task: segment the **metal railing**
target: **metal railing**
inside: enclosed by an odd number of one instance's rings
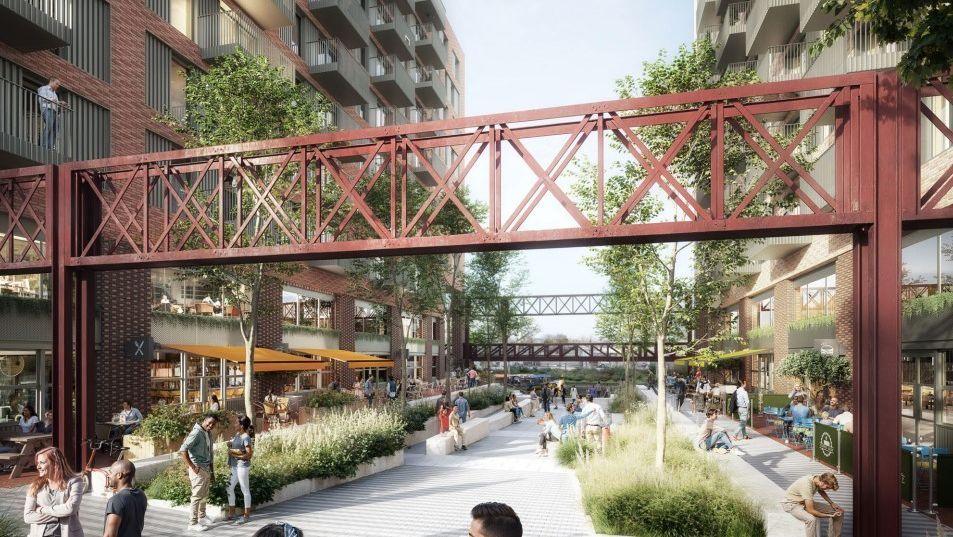
[[[445,109],[439,108],[427,108],[413,107],[409,109],[409,121],[412,123],[418,123],[441,120],[445,119]]]
[[[757,60],[749,60],[745,61],[729,63],[726,68],[726,72],[742,72],[750,70],[755,70],[757,66]]]
[[[799,79],[805,76],[813,61],[809,51],[813,42],[800,42],[769,47],[764,55],[759,58],[757,69],[759,77],[762,81],[779,81]]]
[[[824,49],[814,60],[807,77],[824,76],[860,71],[895,67],[904,53],[909,49],[909,40],[896,43],[885,43],[881,41],[871,32],[867,23],[856,23],[853,29],[829,47]]]
[[[710,25],[701,29],[698,34],[699,39],[703,38],[707,36],[710,42],[713,44],[717,43],[718,41],[720,30],[720,25]]]
[[[338,38],[323,38],[316,41],[309,42],[304,45],[303,52],[303,57],[308,66],[324,65],[346,61],[351,61],[359,64],[356,58],[353,57],[349,51]]]
[[[58,105],[41,97],[37,92],[7,80],[0,79],[0,136],[11,139],[27,147],[55,152],[59,160],[68,160],[73,157],[72,142],[70,135],[71,128],[71,110],[64,105]]]
[[[395,7],[395,3],[382,3],[370,9],[370,25],[373,26],[393,23],[396,19]]]
[[[390,125],[394,125],[397,123],[395,110],[387,107],[375,107],[370,110],[368,120],[369,124],[374,127],[381,127]]]
[[[436,70],[426,66],[416,65],[409,68],[410,75],[415,83],[420,83],[440,81],[444,70]]]
[[[73,3],[79,0],[18,0],[21,2],[29,5],[37,9],[68,28],[72,28],[73,14]]]
[[[371,58],[369,62],[369,74],[373,77],[392,75],[395,73],[396,66],[399,61],[395,55],[387,55]]]
[[[224,11],[198,17],[197,32],[197,42],[200,48],[205,49],[221,46],[239,46],[251,53],[256,53],[258,49],[258,39],[249,23],[241,20],[232,12]]]
[[[750,2],[746,1],[733,3],[729,5],[722,21],[722,27],[719,33],[719,43],[724,44],[727,40],[728,36],[734,33],[742,33],[746,31],[747,14],[750,6]]]
[[[446,37],[444,32],[434,27],[432,23],[427,22],[418,24],[411,27],[411,30],[416,40],[420,41],[429,39],[433,39],[435,42],[446,43]]]

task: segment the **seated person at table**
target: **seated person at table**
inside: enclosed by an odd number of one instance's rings
[[[853,432],[853,419],[852,408],[849,404],[845,410],[838,415],[833,419],[833,423],[836,425],[842,426],[846,432],[851,433]]]
[[[791,406],[790,411],[791,416],[793,417],[795,421],[802,420],[808,418],[810,414],[810,409],[805,403],[803,397],[797,397]]]
[[[265,397],[263,402],[274,405],[277,405],[279,400],[278,396],[275,394],[273,390],[269,390],[268,394]]]
[[[22,409],[21,414],[17,419],[17,423],[23,434],[29,434],[37,432],[37,426],[40,422],[39,418],[35,415],[33,408],[29,405],[24,405]]]
[[[221,405],[218,398],[216,394],[211,394],[209,398],[209,402],[208,409],[211,412],[217,412],[221,410]]]
[[[143,416],[138,408],[132,406],[129,400],[122,400],[122,410],[119,414],[119,423],[125,425],[125,426],[121,428],[123,434],[131,434],[139,425],[143,419]]]
[[[53,432],[53,410],[47,410],[44,414],[43,420],[39,423],[37,425],[36,431],[49,434]]]
[[[825,412],[829,418],[833,419],[843,412],[840,408],[838,399],[836,396],[830,398],[827,405],[822,408],[822,412]]]

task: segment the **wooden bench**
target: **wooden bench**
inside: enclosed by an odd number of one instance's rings
[[[0,453],[0,461],[10,462],[14,465],[11,471],[9,478],[14,479],[21,475],[27,464],[32,464],[35,453],[52,444],[52,434],[27,434],[23,435],[11,436],[5,440],[22,445],[20,453]]]

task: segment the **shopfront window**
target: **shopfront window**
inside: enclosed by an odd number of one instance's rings
[[[318,328],[333,329],[334,325],[333,316],[333,299],[329,297],[324,297],[317,294],[306,294],[285,290],[283,294],[282,314],[284,323]]]
[[[244,381],[242,370],[238,365],[216,358],[211,358],[171,352],[158,352],[151,365],[151,372],[149,397],[152,404],[190,404],[194,411],[204,410],[211,395],[214,394],[221,400],[242,398]]]
[[[798,291],[799,297],[799,307],[797,310],[797,318],[805,318],[826,315],[833,315],[834,311],[833,306],[833,301],[836,291],[836,274],[831,275],[809,282],[799,287]]]
[[[44,411],[50,407],[50,393],[48,389],[51,383],[51,363],[48,353],[33,351],[5,351],[0,353],[0,421],[10,420],[19,415],[24,405],[30,405],[38,415],[42,415]]]
[[[49,276],[44,274],[28,274],[26,275],[6,275],[0,276],[0,295],[8,295],[29,298],[36,298],[49,299]]]
[[[153,310],[173,313],[214,316],[226,316],[233,317],[241,315],[242,308],[238,305],[229,303],[219,290],[211,288],[198,279],[184,277],[181,273],[173,269],[157,269],[152,271],[152,306]]]

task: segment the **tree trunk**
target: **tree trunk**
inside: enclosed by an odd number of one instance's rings
[[[664,358],[665,346],[665,337],[664,333],[658,333],[656,337],[657,377],[657,389],[658,393],[657,402],[656,449],[655,466],[660,471],[664,470],[664,461],[666,434],[666,420],[667,416],[665,382],[665,362]]]
[[[503,346],[502,350],[503,364],[503,384],[504,390],[507,385],[509,369],[508,360],[507,344],[508,342],[508,335],[504,333],[503,336]]]
[[[252,283],[251,303],[247,327],[242,327],[242,333],[245,349],[245,364],[243,397],[246,417],[254,418],[253,394],[254,364],[255,349],[257,345],[257,321],[264,265],[259,263],[256,267]]]

